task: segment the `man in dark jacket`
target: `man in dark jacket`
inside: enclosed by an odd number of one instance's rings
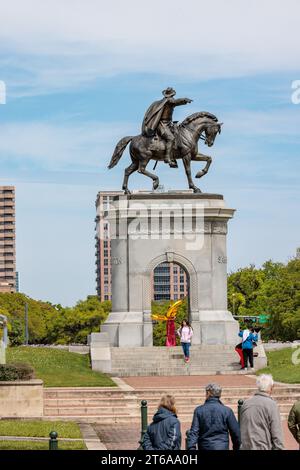
[[[142,446],[144,450],[180,450],[181,446],[181,438],[180,423],[175,413],[170,410],[163,407],[160,407],[154,416],[153,421],[149,426],[143,440]]]
[[[241,442],[239,426],[232,410],[228,407],[222,404],[220,400],[222,389],[218,384],[209,384],[206,388],[206,400],[204,404],[195,408],[191,429],[188,436],[188,440],[187,444],[188,450],[195,450],[197,445],[199,450],[229,450],[229,433],[231,438],[233,446],[233,450],[239,450]]]

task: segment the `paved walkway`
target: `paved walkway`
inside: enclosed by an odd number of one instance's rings
[[[202,387],[211,382],[217,383],[224,387],[229,387],[231,386],[236,387],[251,386],[255,387],[255,376],[239,375],[215,375],[211,376],[179,376],[161,377],[157,376],[147,377],[127,377],[121,378],[124,382],[135,389],[146,388],[152,388],[156,389],[161,388],[177,388],[181,389],[186,388],[191,388]]]
[[[158,389],[178,388],[178,389],[203,387],[210,382],[217,382],[223,387],[238,387],[251,386],[255,387],[255,376],[245,375],[215,375],[211,376],[183,376],[159,377],[155,376],[149,377],[130,377],[119,379],[121,384],[126,387],[126,385],[135,389],[149,388]],[[109,450],[133,450],[138,448],[138,442],[140,438],[140,427],[136,425],[107,425],[95,424],[93,426],[101,440]],[[282,421],[283,429],[284,433],[285,447],[290,450],[298,450],[298,445],[288,430],[286,421]],[[190,428],[190,423],[182,423],[181,427],[182,431],[182,448],[185,449],[185,432]],[[275,385],[280,387],[280,384]]]
[[[106,446],[100,441],[99,437],[92,426],[88,423],[79,423],[79,425],[87,450],[107,450]]]
[[[103,443],[104,443],[108,450],[136,450],[139,446],[138,442],[140,438],[140,427],[132,425],[131,426],[123,425],[102,425],[93,425],[95,430]],[[286,449],[291,450],[298,450],[299,446],[293,438],[288,429],[286,421],[282,421],[283,426],[285,445]],[[185,432],[189,429],[190,425],[186,423],[182,423],[181,429],[182,433],[182,449],[185,449]]]

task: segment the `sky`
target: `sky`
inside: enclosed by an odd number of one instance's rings
[[[0,82],[6,86],[6,104],[0,92],[0,184],[16,185],[17,268],[20,274],[20,289],[32,297],[71,306],[95,291],[95,200],[98,191],[120,189],[125,168],[130,162],[127,151],[116,168],[108,171],[107,166],[117,141],[124,136],[138,134],[145,111],[152,102],[161,98],[161,91],[168,86],[175,88],[179,97],[190,97],[194,102],[175,110],[174,119],[179,120],[194,112],[205,110],[215,114],[223,124],[222,133],[209,150],[200,144],[200,151],[214,157],[208,175],[197,182],[203,192],[223,194],[228,205],[236,210],[234,219],[229,222],[228,247],[228,271],[254,263],[259,266],[268,259],[285,262],[291,258],[300,244],[299,192],[300,148],[300,82],[300,35],[299,28],[300,4],[298,0],[254,0],[250,2],[213,0],[170,0],[145,2],[134,0],[42,0],[0,0]],[[178,171],[160,163],[156,170],[165,189],[187,189],[187,184],[180,162]],[[132,189],[151,189],[151,180],[136,173],[128,180]],[[195,162],[191,167],[194,175],[202,166]]]

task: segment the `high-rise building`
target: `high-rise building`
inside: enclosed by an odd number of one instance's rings
[[[15,243],[15,188],[12,186],[0,186],[0,292],[16,292],[16,266]]]
[[[121,191],[102,191],[98,193],[96,201],[96,233],[95,237],[96,241],[96,285],[97,293],[101,301],[107,300],[111,300],[111,252],[109,226],[107,221],[103,220],[108,209],[115,196],[125,194]],[[174,263],[162,263],[153,270],[152,277],[152,300],[177,300],[184,297],[188,294],[188,285],[187,276],[182,267]],[[100,221],[102,224],[102,235],[100,236],[99,231]]]
[[[188,290],[187,277],[186,273],[182,267],[173,262],[169,263],[163,263],[159,264],[153,271],[152,276],[152,300],[177,300],[184,297],[188,295]]]
[[[109,206],[112,201],[114,196],[121,195],[124,193],[120,191],[102,191],[98,193],[96,201],[96,233],[95,237],[96,241],[95,248],[96,246],[96,283],[97,293],[101,301],[107,300],[111,300],[111,250],[110,243],[108,222],[103,222],[103,227],[102,236],[100,236],[99,229],[100,223],[103,219],[107,210],[109,209]]]

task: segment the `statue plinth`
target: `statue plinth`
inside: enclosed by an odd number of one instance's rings
[[[112,285],[112,311],[100,331],[107,334],[112,347],[131,347],[152,346],[151,293],[151,276],[154,268],[163,262],[174,262],[181,266],[187,273],[189,285],[189,313],[194,331],[193,345],[233,345],[237,344],[238,324],[227,309],[227,259],[226,248],[227,224],[234,214],[234,209],[227,208],[222,195],[212,194],[196,194],[188,191],[166,193],[140,192],[130,195],[115,197],[115,204],[108,210],[107,219],[113,232],[111,235]]]

